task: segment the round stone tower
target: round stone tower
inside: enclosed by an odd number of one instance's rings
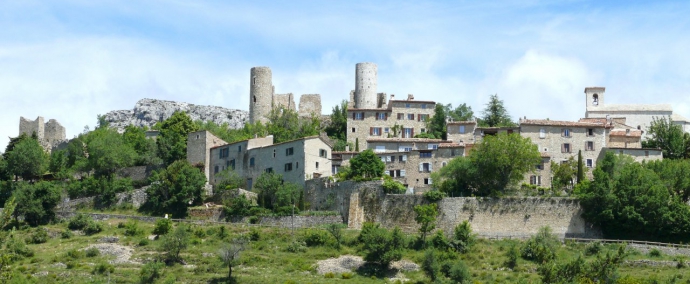
[[[266,118],[270,112],[272,108],[273,95],[274,91],[272,83],[272,73],[269,67],[251,67],[250,86],[250,98],[249,115],[250,123],[259,122],[257,121],[267,122]]]
[[[364,63],[356,63],[356,82],[354,98],[355,104],[354,108],[377,108],[377,64],[366,62]]]

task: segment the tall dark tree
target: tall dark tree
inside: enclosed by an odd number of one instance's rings
[[[146,138],[146,132],[145,128],[137,127],[133,125],[127,125],[122,136],[125,144],[132,148],[136,152],[137,156],[135,164],[140,166],[147,165],[154,165],[163,162],[157,156],[157,146],[155,140],[149,139]]]
[[[659,148],[662,150],[664,158],[675,159],[681,159],[686,156],[690,140],[686,138],[680,125],[673,124],[670,117],[666,118],[662,117],[660,118],[654,118],[647,130],[649,137],[643,141],[643,147],[650,148]]]
[[[28,138],[22,139],[14,145],[12,150],[7,155],[7,168],[11,174],[16,177],[20,177],[25,180],[29,180],[40,177],[48,168],[48,157],[43,148],[36,139],[30,137]]]
[[[148,199],[144,210],[148,210],[158,214],[172,213],[175,218],[184,218],[187,214],[187,208],[190,206],[201,204],[203,195],[203,191],[206,179],[203,173],[198,169],[190,164],[185,160],[178,160],[162,171],[157,173],[151,178],[153,182],[151,186],[147,189]]]
[[[25,221],[32,226],[47,224],[55,218],[55,214],[54,210],[60,199],[60,189],[52,183],[43,181],[34,184],[30,184],[25,182],[20,182],[17,187],[14,193],[16,204],[15,215],[19,216],[23,216]]]
[[[350,161],[350,170],[349,174],[348,179],[363,180],[371,180],[379,178],[383,176],[385,168],[385,165],[375,153],[371,149],[367,149],[354,157]]]
[[[433,135],[437,139],[446,139],[447,135],[446,122],[446,112],[444,106],[440,104],[436,104],[434,112],[434,116],[429,120],[427,125],[428,133]]]
[[[472,110],[471,106],[469,106],[465,103],[459,105],[453,109],[451,104],[447,104],[444,108],[447,115],[449,117],[454,121],[469,121],[473,120],[474,116],[474,112]]]
[[[326,133],[330,138],[338,140],[346,141],[347,115],[347,108],[348,102],[344,100],[339,104],[333,107],[332,111],[330,124],[324,129]]]
[[[186,159],[187,141],[188,134],[197,130],[196,126],[188,115],[184,112],[177,111],[172,116],[161,123],[159,128],[160,132],[157,142],[159,153],[164,162],[169,165],[178,160]]]
[[[577,182],[578,184],[584,181],[585,178],[584,173],[584,167],[582,153],[580,149],[578,152],[577,177]]]
[[[497,94],[495,94],[490,96],[490,101],[487,103],[485,108],[482,113],[482,117],[478,122],[480,126],[489,127],[515,126],[515,124],[512,120],[507,110],[504,105],[503,101],[498,98]]]

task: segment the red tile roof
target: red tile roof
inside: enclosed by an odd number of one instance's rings
[[[411,142],[430,143],[452,143],[452,141],[449,141],[441,139],[418,138],[369,138],[368,137],[367,142],[408,142],[413,143]]]
[[[605,127],[606,123],[594,122],[582,122],[568,121],[546,120],[535,120],[529,119],[527,120],[520,120],[520,124],[529,125],[533,125],[556,126],[562,126],[583,127]]]
[[[451,122],[447,122],[447,125],[468,125],[477,124],[477,122],[475,121],[453,121]]]

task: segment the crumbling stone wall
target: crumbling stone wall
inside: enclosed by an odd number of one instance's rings
[[[65,147],[67,142],[65,129],[57,120],[51,119],[46,123],[44,123],[44,118],[40,116],[35,120],[30,120],[20,116],[19,129],[19,134],[25,133],[30,136],[35,133],[39,142],[48,153],[56,148]]]
[[[321,115],[322,107],[321,102],[321,98],[319,94],[304,94],[300,97],[298,114],[301,116],[309,116],[313,114],[317,115]]]
[[[294,98],[294,96],[291,92],[286,94],[274,94],[273,97],[273,108],[276,109],[282,107],[291,110],[296,111],[297,109]]]
[[[36,120],[30,120],[20,116],[19,131],[19,136],[23,133],[30,136],[34,133],[36,134],[39,140],[43,140],[45,131],[44,128],[45,126],[43,117],[39,116]]]

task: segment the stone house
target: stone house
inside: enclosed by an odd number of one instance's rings
[[[211,175],[210,172],[210,150],[212,148],[228,144],[227,142],[214,135],[210,132],[205,130],[188,133],[187,146],[187,160],[190,164],[194,165],[203,170],[207,180],[207,184],[210,180]]]

